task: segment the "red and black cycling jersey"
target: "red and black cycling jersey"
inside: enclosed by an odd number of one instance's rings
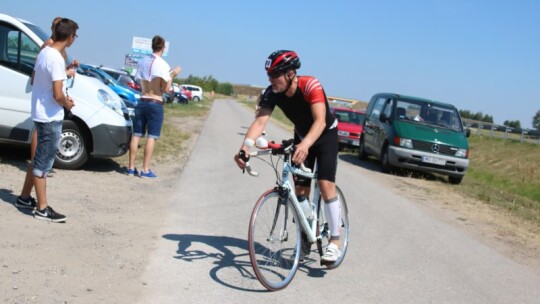
[[[320,83],[315,77],[309,76],[298,76],[298,85],[296,91],[292,97],[288,97],[283,93],[273,93],[270,85],[264,93],[260,102],[260,107],[267,108],[273,111],[276,105],[279,107],[290,121],[294,124],[296,132],[302,137],[306,136],[314,122],[310,106],[316,103],[325,103],[326,107],[326,126],[324,132],[330,129],[334,125],[335,119],[330,110],[325,93]]]

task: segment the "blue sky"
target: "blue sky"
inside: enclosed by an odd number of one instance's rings
[[[123,64],[125,55],[130,51],[133,36],[150,38],[157,33],[170,42],[168,63],[183,66],[183,76],[212,76],[220,82],[264,86],[268,84],[264,69],[264,60],[275,49],[297,50],[302,62],[299,74],[316,76],[322,83],[328,95],[368,101],[373,94],[380,92],[393,92],[438,100],[454,104],[459,109],[492,115],[496,123],[501,124],[506,120],[519,120],[523,128],[531,128],[533,117],[540,107],[540,0],[450,0],[312,1],[238,1],[171,1],[39,1],[3,1],[0,11],[32,22],[49,31],[51,21],[56,15],[71,18],[79,24],[78,40],[67,52],[82,62],[120,68]]]

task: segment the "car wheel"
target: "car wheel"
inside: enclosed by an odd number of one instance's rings
[[[449,179],[450,184],[452,184],[456,185],[461,183],[463,178],[463,176],[457,176],[459,177],[453,176],[448,176],[448,181]]]
[[[362,160],[366,160],[367,158],[367,154],[365,150],[365,146],[363,137],[361,137],[359,141],[358,156],[359,159]]]
[[[201,101],[199,100],[201,99],[197,96],[195,96],[191,99],[195,102]]]
[[[388,150],[388,146],[385,146],[381,154],[381,160],[380,158],[381,164],[381,168],[382,172],[386,173],[390,173],[393,172],[394,169],[392,165],[390,164],[389,159]]]
[[[80,129],[75,122],[66,119],[63,124],[60,142],[55,157],[55,167],[62,169],[77,169],[84,165],[88,159],[88,152],[86,146],[86,139],[81,132]]]

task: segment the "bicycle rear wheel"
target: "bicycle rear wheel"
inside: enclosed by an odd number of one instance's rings
[[[300,222],[291,201],[287,198],[282,198],[279,192],[275,190],[269,190],[259,198],[255,206],[250,219],[248,239],[249,247],[250,260],[256,276],[263,286],[271,291],[275,291],[285,288],[292,280],[296,272],[299,265],[300,253]]]
[[[348,246],[349,234],[349,228],[348,211],[346,201],[344,196],[340,188],[336,184],[336,190],[340,204],[340,240],[341,244],[340,248],[341,252],[341,255],[339,259],[333,263],[329,264],[325,264],[326,268],[333,269],[339,267],[343,260],[346,254]],[[322,254],[329,243],[330,239],[330,233],[328,223],[326,219],[326,215],[323,207],[324,202],[320,202],[318,206],[318,216],[317,235],[321,236],[321,238],[317,243],[319,251]],[[319,200],[322,200],[321,196],[319,196]]]

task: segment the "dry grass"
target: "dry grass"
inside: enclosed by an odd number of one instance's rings
[[[182,104],[165,104],[165,116],[160,138],[156,143],[152,160],[158,163],[178,162],[184,155],[184,149],[186,149],[186,143],[191,139],[194,134],[197,134],[201,131],[193,128],[200,128],[199,124],[192,126],[188,117],[201,117],[207,115],[213,101],[210,97],[205,95],[204,100],[196,103]],[[144,151],[144,147],[146,143],[146,138],[141,138],[139,145],[140,147],[137,152],[137,161],[142,162]],[[120,158],[119,162],[127,165],[128,161],[128,153]]]
[[[540,169],[538,165],[540,161],[540,146],[535,144],[522,143],[494,138],[471,136],[470,141],[470,167],[463,184],[463,190],[469,195],[480,199],[484,202],[498,206],[519,217],[540,226]]]

